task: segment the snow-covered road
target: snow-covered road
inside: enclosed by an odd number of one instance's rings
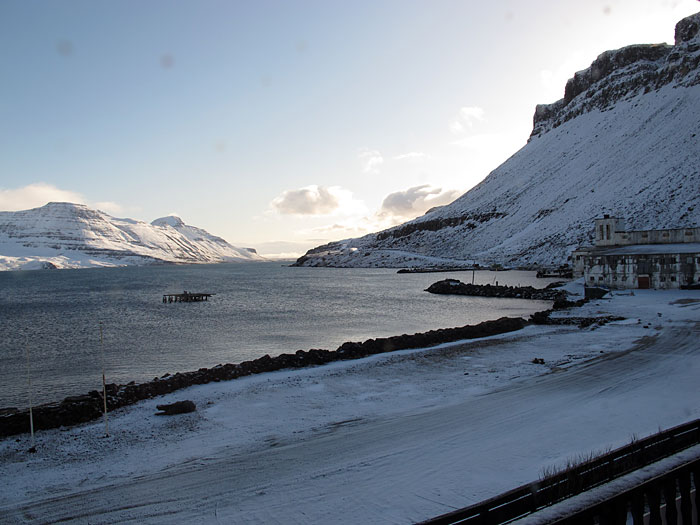
[[[115,437],[98,440],[99,424],[48,433],[34,457],[18,451],[26,442],[2,441],[0,471],[11,479],[10,488],[0,499],[0,521],[133,523],[410,523],[465,506],[540,477],[543,469],[587,453],[617,447],[638,436],[700,417],[700,294],[696,292],[646,292],[590,303],[572,314],[622,314],[633,319],[590,330],[567,327],[531,327],[519,333],[424,351],[409,351],[308,370],[282,372],[227,384],[209,385],[185,391],[201,407],[198,413],[172,419],[151,417],[150,401],[114,416]],[[531,364],[534,356],[543,357],[549,366]]]

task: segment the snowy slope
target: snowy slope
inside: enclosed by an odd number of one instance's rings
[[[50,203],[35,209],[13,212],[0,212],[0,269],[77,268],[83,267],[159,263],[205,263],[261,260],[254,250],[234,247],[222,239],[197,228],[185,225],[179,218],[171,217],[156,220],[151,224],[136,220],[115,218],[81,204],[63,203]]]
[[[435,258],[526,266],[564,263],[575,246],[592,241],[592,220],[606,212],[626,219],[629,227],[641,229],[700,225],[700,12],[677,23],[675,45],[632,46],[601,54],[587,70],[578,72],[567,83],[563,100],[536,108],[533,133],[527,144],[488,176],[484,181],[449,205],[431,211],[407,223],[365,237],[337,242],[310,250],[297,264],[337,266],[407,266],[433,264]]]

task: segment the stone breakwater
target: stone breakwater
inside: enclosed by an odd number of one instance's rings
[[[428,287],[425,291],[436,294],[449,294],[473,296],[505,298],[516,298],[538,300],[547,300],[558,301],[565,300],[567,293],[564,291],[551,288],[538,289],[530,286],[522,287],[492,285],[488,284],[484,285],[467,284],[455,279],[446,279],[437,282]]]
[[[505,318],[459,327],[434,330],[410,335],[405,334],[386,338],[369,339],[363,342],[345,342],[335,351],[319,349],[300,350],[293,354],[283,354],[273,357],[266,355],[255,360],[234,364],[219,365],[212,368],[201,368],[196,371],[164,375],[146,383],[110,384],[106,386],[108,412],[143,400],[170,393],[190,386],[235,379],[240,377],[285,369],[322,365],[334,361],[358,359],[372,355],[399,350],[428,347],[444,343],[490,336],[515,331],[523,328],[527,323],[523,318]],[[35,407],[33,411],[34,429],[39,430],[70,426],[95,420],[102,416],[102,392],[92,391],[85,395],[69,397],[60,402]],[[0,411],[0,438],[29,432],[29,410],[5,409]]]

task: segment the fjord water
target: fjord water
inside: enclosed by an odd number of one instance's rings
[[[143,382],[165,374],[192,370],[310,348],[335,349],[344,342],[465,325],[506,316],[523,316],[550,307],[549,302],[435,295],[423,291],[433,282],[449,277],[471,282],[472,272],[421,274],[398,274],[392,269],[289,268],[277,263],[250,263],[242,264],[131,267],[46,271],[0,272],[0,407],[27,406],[26,347],[30,354],[30,370],[35,402],[49,402],[101,388],[100,321],[103,325],[105,370],[108,383]],[[533,272],[479,272],[474,275],[476,284],[493,283],[542,287],[552,280],[535,279]],[[161,295],[186,291],[216,293],[208,302],[163,304]]]

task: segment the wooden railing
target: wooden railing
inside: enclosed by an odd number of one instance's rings
[[[441,525],[446,524],[504,524],[602,484],[681,451],[700,442],[700,420],[696,420],[637,441],[606,454],[536,482],[527,484],[480,503],[451,512],[423,522],[423,524]],[[695,483],[700,482],[700,478],[695,477]]]
[[[550,523],[560,525],[591,524],[626,524],[631,514],[633,525],[660,525],[664,523],[668,525],[690,525],[698,522],[698,510],[700,506],[700,459],[697,459],[605,500]]]

